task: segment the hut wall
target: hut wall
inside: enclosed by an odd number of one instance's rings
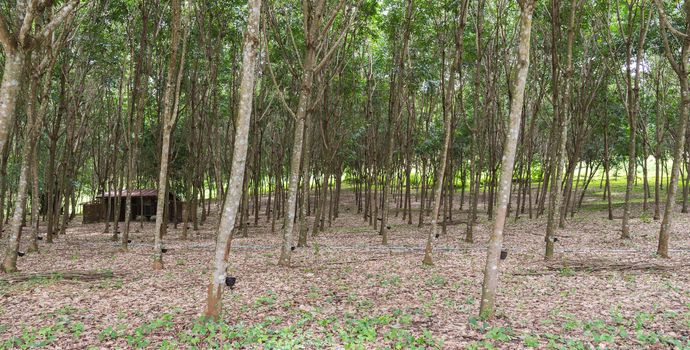
[[[88,203],[83,205],[83,222],[84,224],[88,223],[92,223],[101,221],[102,217],[102,207],[101,203]]]

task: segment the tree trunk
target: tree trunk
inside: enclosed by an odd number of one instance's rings
[[[666,203],[660,230],[657,254],[662,257],[669,258],[668,249],[672,223],[673,207],[675,203],[675,198],[677,190],[679,169],[682,161],[688,118],[690,115],[690,96],[688,92],[689,87],[687,74],[688,70],[688,61],[690,54],[690,33],[686,32],[682,40],[682,46],[680,60],[676,61],[668,40],[666,31],[671,25],[666,22],[666,18],[663,14],[663,6],[660,0],[655,0],[655,3],[661,15],[661,32],[667,58],[677,75],[679,80],[681,98],[680,113],[680,118],[676,127],[677,133],[677,138],[673,153],[673,161],[670,179],[668,185]],[[685,18],[685,25],[687,31],[690,26],[690,0],[686,0],[683,5],[683,10]]]
[[[574,23],[577,10],[576,0],[572,0],[571,4],[567,38],[567,58],[565,78],[565,96],[560,101],[558,82],[559,69],[557,45],[560,33],[560,22],[556,19],[553,24],[552,35],[552,62],[553,88],[554,122],[558,119],[557,137],[554,137],[554,145],[551,158],[550,174],[551,172],[548,215],[547,220],[545,259],[553,258],[556,227],[556,215],[560,214],[563,195],[560,187],[565,164],[565,155],[568,135],[569,113],[567,107],[570,102],[570,82],[572,78],[572,51],[574,36]],[[552,18],[558,17],[560,3],[552,0]],[[561,109],[565,105],[565,110]]]
[[[434,198],[433,210],[431,218],[431,230],[428,231],[425,249],[425,254],[422,263],[425,265],[433,265],[432,250],[432,240],[437,236],[438,228],[437,222],[440,208],[443,189],[446,179],[444,178],[448,161],[448,151],[450,147],[452,134],[452,103],[456,93],[455,82],[456,71],[460,77],[461,87],[462,85],[462,75],[461,64],[463,57],[463,51],[462,36],[464,32],[467,6],[468,0],[458,2],[458,16],[456,20],[457,25],[455,33],[455,44],[454,57],[450,68],[448,81],[446,86],[444,76],[441,77],[441,87],[443,95],[444,139],[444,142],[440,157],[439,167],[437,169],[437,177]],[[457,102],[462,106],[462,93]],[[442,58],[442,66],[446,63]],[[441,68],[443,76],[445,69]],[[462,107],[458,108],[462,111]],[[450,205],[446,202],[446,206]]]
[[[5,62],[2,81],[0,88],[0,154],[3,154],[5,148],[7,147],[10,130],[14,126],[15,110],[22,80],[25,63],[25,53],[18,49],[13,52],[5,52]]]
[[[25,209],[28,185],[29,169],[31,167],[33,150],[36,145],[39,135],[38,131],[41,127],[38,121],[38,116],[34,113],[35,97],[35,89],[36,85],[34,81],[29,90],[30,97],[27,104],[27,114],[28,122],[24,134],[24,141],[21,156],[22,158],[19,177],[19,181],[16,194],[15,206],[10,227],[10,232],[7,245],[5,249],[5,256],[2,263],[1,270],[8,273],[16,272],[17,268],[16,264],[22,230],[24,213]]]
[[[503,236],[503,231],[507,214],[507,209],[510,198],[513,170],[516,150],[520,127],[525,88],[529,67],[529,59],[532,15],[534,7],[534,0],[521,0],[519,3],[521,8],[519,42],[518,41],[517,77],[514,82],[513,97],[510,110],[510,126],[506,138],[502,160],[500,186],[498,198],[498,206],[494,226],[487,249],[487,254],[482,291],[480,311],[480,316],[484,318],[491,318],[494,314],[495,300],[498,277],[498,264],[502,246]]]
[[[298,106],[295,117],[294,136],[288,189],[287,194],[287,199],[286,214],[284,218],[283,233],[280,258],[278,264],[285,267],[290,266],[292,239],[297,201],[297,193],[299,181],[302,152],[305,121],[308,111],[311,95],[316,54],[316,44],[312,41],[315,37],[316,23],[311,23],[309,27],[303,28],[310,39],[307,43],[304,56],[302,80],[300,90]],[[306,17],[309,12],[305,3],[304,13]],[[314,18],[315,21],[320,19]]]
[[[185,48],[183,48],[181,62],[178,68],[178,59],[177,55],[180,39],[180,0],[172,0],[172,28],[170,54],[163,104],[162,127],[162,135],[160,165],[158,184],[158,192],[156,216],[156,220],[154,232],[154,254],[153,269],[158,270],[163,269],[162,237],[167,223],[165,220],[165,207],[168,200],[168,170],[170,154],[171,133],[175,120],[177,112],[177,103],[179,86],[184,63]],[[177,89],[175,78],[177,75]]]
[[[38,252],[39,248],[37,243],[38,231],[40,222],[39,217],[39,190],[38,167],[38,146],[35,146],[32,151],[31,160],[31,167],[32,189],[31,193],[32,195],[31,216],[32,220],[31,237],[27,251],[28,252]]]
[[[261,0],[248,0],[249,13],[243,51],[242,76],[240,86],[240,96],[233,154],[233,161],[227,193],[221,216],[221,221],[218,228],[212,276],[208,286],[207,302],[205,316],[214,319],[218,319],[222,310],[222,298],[226,280],[231,239],[231,233],[233,229],[242,189],[246,163],[248,143],[249,126],[251,119],[253,94],[255,78],[255,66],[259,43],[259,24]]]

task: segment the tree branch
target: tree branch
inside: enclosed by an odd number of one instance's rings
[[[266,29],[267,25],[264,17],[264,23],[263,27],[264,33],[266,52],[265,56],[267,61],[266,64],[268,67],[269,72],[271,76],[274,86],[277,91],[280,100],[284,107],[289,113],[293,119],[296,119],[296,116],[294,112],[289,106],[286,101],[282,91],[276,80],[275,75],[272,69],[272,65],[270,61],[270,54],[268,46],[268,38]]]
[[[665,20],[665,15],[662,15],[663,12],[662,5],[659,0],[655,0],[655,4],[657,9],[660,13],[660,18],[661,24],[660,28],[662,41],[665,49],[665,54],[673,70],[680,76],[682,74],[681,68],[679,64],[673,56],[668,39],[666,29],[671,27]]]
[[[6,21],[3,15],[0,12],[0,43],[2,43],[6,53],[10,53],[16,49],[16,43],[13,37],[12,37],[6,24]]]
[[[353,12],[348,21],[344,26],[340,35],[336,42],[333,44],[329,50],[324,56],[319,64],[315,66],[314,73],[319,72],[329,61],[331,57],[336,50],[340,45],[346,35],[347,34],[352,23],[357,14],[358,9],[360,4],[361,4],[362,0],[360,0],[358,4],[354,8]]]
[[[18,35],[18,41],[19,45],[25,46],[28,44],[27,39],[30,31],[33,26],[34,18],[36,11],[36,0],[33,0],[28,3],[27,9]]]
[[[688,35],[685,33],[683,33],[673,27],[669,22],[664,10],[663,11],[663,6],[660,1],[661,0],[654,0],[655,4],[659,13],[659,16],[662,27],[666,27],[672,34],[678,36],[682,38],[686,38]]]
[[[345,4],[345,0],[341,0],[333,11],[330,17],[330,18],[322,30],[318,38],[318,40],[320,40],[324,38],[327,34],[334,22],[337,16],[337,15],[344,5]]]
[[[50,36],[55,29],[75,10],[80,2],[80,0],[72,0],[66,4],[54,15],[52,17],[49,23],[43,27],[41,31],[34,39],[33,45],[37,46],[41,44],[46,38]]]

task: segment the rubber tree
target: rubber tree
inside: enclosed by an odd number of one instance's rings
[[[217,319],[222,311],[222,299],[228,267],[232,231],[234,227],[240,202],[247,159],[249,128],[251,118],[255,80],[255,70],[259,45],[259,24],[262,0],[248,0],[248,7],[249,14],[244,39],[243,55],[238,114],[235,133],[232,164],[230,178],[222,210],[220,223],[217,230],[217,238],[211,277],[208,287],[207,302],[205,316],[209,318]]]
[[[170,55],[168,66],[163,102],[161,155],[160,160],[160,167],[158,181],[158,192],[154,238],[154,254],[153,269],[158,270],[163,269],[162,236],[167,224],[165,214],[165,209],[168,198],[168,172],[170,152],[171,136],[172,131],[177,115],[177,103],[179,96],[179,87],[183,70],[184,60],[186,45],[183,45],[182,54],[179,65],[178,62],[178,55],[181,32],[181,11],[180,0],[172,0],[171,4],[172,8],[172,17]]]
[[[673,161],[670,179],[667,188],[667,194],[664,213],[660,229],[657,253],[660,257],[669,258],[668,249],[672,221],[673,209],[677,190],[680,166],[683,161],[683,151],[688,120],[690,113],[690,96],[688,80],[688,61],[690,57],[690,0],[684,0],[683,9],[685,17],[685,33],[681,32],[674,28],[665,15],[663,4],[660,0],[655,0],[655,4],[659,13],[662,40],[666,57],[677,76],[679,81],[681,98],[680,109],[680,116],[676,129],[677,137],[673,152]],[[680,57],[676,58],[674,53],[679,51],[671,47],[668,38],[668,31],[683,45],[680,49]]]
[[[466,21],[466,17],[468,1],[464,0],[458,3],[458,11],[456,21],[454,58],[450,68],[447,84],[442,84],[443,92],[442,111],[444,122],[444,140],[443,147],[441,151],[440,162],[437,171],[437,178],[435,184],[433,209],[431,219],[431,229],[427,234],[427,238],[425,248],[425,254],[422,263],[425,265],[433,265],[432,250],[432,240],[436,237],[438,230],[438,222],[439,211],[441,204],[441,199],[445,182],[444,178],[452,136],[452,104],[456,90],[455,85],[456,72],[462,80],[461,66],[463,53],[463,37]],[[462,103],[461,98],[458,103]]]
[[[532,23],[532,17],[535,0],[520,0],[519,5],[521,10],[519,26],[517,68],[517,75],[513,83],[513,96],[510,108],[510,123],[504,146],[498,197],[498,206],[494,224],[487,249],[487,255],[482,288],[482,294],[480,308],[480,316],[484,318],[491,318],[494,314],[498,275],[498,266],[503,238],[503,232],[510,200],[512,180],[515,157],[521,122],[521,114],[523,109],[524,95],[529,68],[530,58],[530,43]]]
[[[2,44],[5,61],[2,82],[0,86],[0,154],[2,154],[7,144],[10,128],[14,125],[15,111],[18,95],[21,89],[23,75],[28,55],[49,40],[54,31],[77,7],[81,0],[72,0],[66,3],[54,14],[48,18],[45,25],[39,26],[36,20],[43,17],[44,13],[51,10],[51,6],[46,6],[42,1],[34,0],[17,0],[15,6],[10,11],[14,16],[8,20],[0,13],[0,44]]]
[[[403,95],[405,88],[405,65],[410,36],[412,18],[414,11],[414,1],[408,0],[406,8],[405,21],[403,27],[402,43],[399,46],[399,51],[394,54],[395,58],[395,62],[393,70],[391,74],[391,82],[387,130],[387,140],[385,164],[383,166],[383,177],[381,195],[382,208],[379,232],[382,238],[382,245],[388,245],[388,221],[389,205],[388,194],[390,191],[390,186],[395,168],[393,162],[394,146],[396,142],[394,135],[396,129],[401,115],[403,111],[402,104]]]
[[[625,81],[626,87],[625,96],[620,98],[626,110],[630,132],[628,143],[628,165],[624,208],[621,231],[621,238],[626,239],[631,238],[629,221],[630,222],[633,188],[637,178],[636,172],[637,166],[637,155],[636,151],[638,120],[640,113],[640,91],[641,69],[644,58],[644,46],[648,25],[652,17],[646,15],[645,1],[638,2],[626,2],[627,10],[627,21],[623,30],[619,6],[616,7],[619,31],[625,45]],[[633,44],[634,26],[634,17],[640,16],[641,27],[639,31],[635,58],[633,63]],[[619,91],[623,90],[617,80],[616,81]],[[637,12],[634,7],[637,3]]]
[[[305,121],[311,105],[314,76],[325,68],[342,42],[357,12],[357,6],[345,9],[344,13],[350,10],[349,16],[345,13],[345,19],[341,29],[341,33],[335,37],[331,37],[331,30],[337,16],[349,1],[345,0],[340,0],[328,15],[325,10],[326,0],[310,1],[306,0],[302,2],[303,20],[303,26],[305,45],[301,66],[302,70],[297,110],[293,111],[288,105],[276,80],[270,62],[268,65],[270,73],[282,104],[294,120],[294,133],[290,164],[289,181],[282,234],[281,251],[278,264],[282,266],[290,266],[293,238],[293,231],[296,211],[298,188],[300,177],[300,168],[302,159],[305,125]],[[321,52],[324,56],[318,57]]]
[[[131,92],[128,128],[128,132],[126,137],[128,154],[125,183],[127,187],[125,210],[125,220],[123,234],[121,238],[121,250],[127,251],[128,247],[130,228],[130,224],[132,213],[132,190],[136,187],[137,171],[137,160],[140,153],[139,145],[139,141],[146,103],[146,94],[148,87],[148,79],[146,79],[147,69],[147,58],[149,56],[148,35],[148,19],[149,13],[148,2],[143,2],[140,4],[141,10],[141,29],[138,54],[136,56],[133,83],[133,91]],[[136,212],[133,216],[137,216]]]
[[[570,1],[570,12],[567,33],[567,51],[565,73],[563,79],[565,84],[564,95],[561,100],[559,83],[560,79],[560,68],[559,57],[557,48],[560,37],[560,1],[552,0],[551,17],[555,19],[552,24],[551,38],[552,72],[552,97],[554,114],[552,131],[553,135],[550,153],[550,164],[549,171],[551,178],[550,182],[548,211],[547,216],[547,227],[545,237],[545,259],[552,259],[554,252],[554,244],[556,240],[557,220],[560,215],[563,198],[563,193],[561,186],[565,164],[569,122],[569,109],[571,90],[571,83],[573,72],[573,46],[575,31],[575,21],[578,8],[582,3],[575,0]]]
[[[8,237],[8,243],[5,249],[5,256],[2,263],[1,269],[5,272],[17,272],[17,255],[22,231],[24,210],[26,202],[28,186],[29,169],[31,165],[33,150],[36,144],[41,126],[41,118],[35,112],[35,98],[30,98],[26,107],[27,111],[28,122],[24,131],[24,137],[21,155],[21,162],[18,187],[17,188],[17,196],[15,200],[15,206],[10,225],[10,233]],[[37,88],[37,84],[32,83],[29,93],[35,95]]]

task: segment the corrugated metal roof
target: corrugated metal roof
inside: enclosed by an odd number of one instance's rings
[[[158,189],[134,189],[130,191],[132,197],[157,197],[158,193]],[[97,198],[101,198],[118,197],[118,191],[110,191],[97,196]],[[123,189],[120,196],[125,197],[128,195],[129,190]]]

